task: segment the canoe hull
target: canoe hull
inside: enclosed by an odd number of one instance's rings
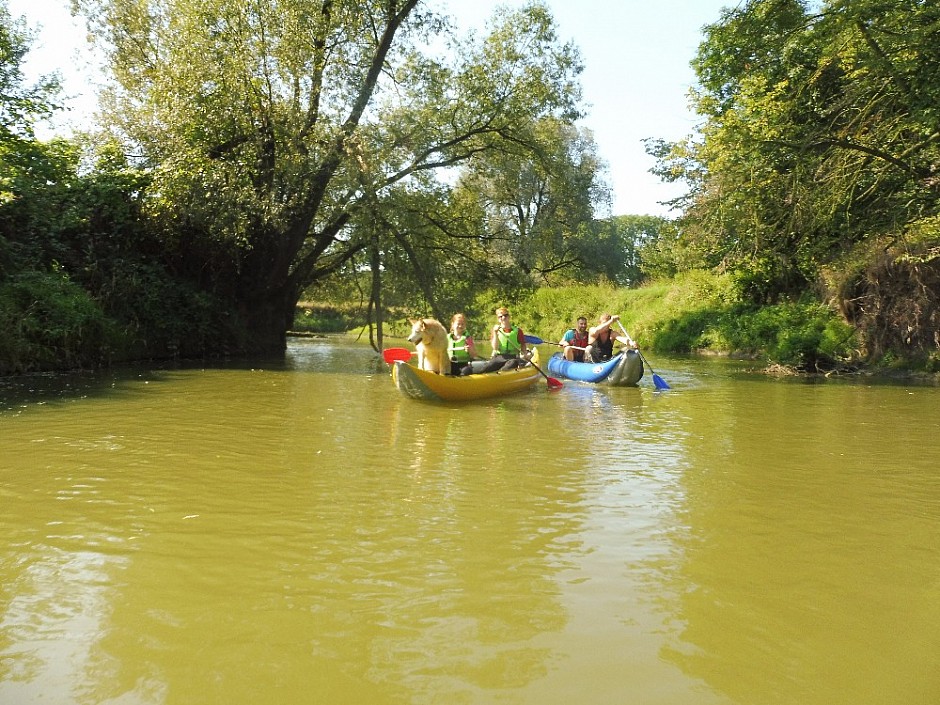
[[[615,386],[636,386],[644,373],[644,368],[641,356],[634,350],[620,352],[605,363],[592,363],[572,362],[565,359],[561,353],[554,354],[548,361],[548,372],[556,376],[578,381]]]
[[[538,381],[540,374],[532,365],[511,371],[461,376],[440,375],[420,369],[405,362],[397,361],[392,368],[392,378],[397,388],[408,397],[431,401],[464,401],[502,396],[522,391],[531,387]],[[533,355],[534,364],[539,363],[537,350]]]

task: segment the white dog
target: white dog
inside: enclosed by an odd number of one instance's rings
[[[418,357],[418,368],[442,374],[450,373],[450,361],[448,357],[447,331],[441,323],[433,319],[426,318],[411,321],[413,330],[407,340],[416,346]]]

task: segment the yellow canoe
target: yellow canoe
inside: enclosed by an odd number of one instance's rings
[[[464,376],[441,375],[423,370],[407,362],[397,361],[392,368],[392,378],[397,388],[405,395],[417,399],[437,401],[464,401],[506,395],[527,389],[537,382],[540,376],[539,371],[531,365],[504,372],[497,372]],[[539,364],[538,351],[533,348],[532,362]]]

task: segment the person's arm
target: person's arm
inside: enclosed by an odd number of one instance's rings
[[[499,327],[498,324],[492,328],[491,335],[491,357],[494,357],[499,354],[498,338],[497,333]]]
[[[615,336],[615,340],[620,343],[624,345],[633,349],[637,349],[639,345],[628,336]]]
[[[622,336],[616,336],[615,340],[625,345],[634,349],[638,349],[638,345],[629,335],[623,325],[618,323],[620,329],[623,334]],[[615,317],[619,322],[619,316]]]
[[[614,315],[611,319],[601,324],[593,329],[595,335],[602,330],[606,328],[609,328],[612,324],[620,319],[619,315]]]
[[[619,321],[620,317],[619,315],[613,315],[611,319],[589,329],[589,344],[593,343],[598,333],[605,329],[610,327],[615,321]]]
[[[624,330],[622,335],[613,336],[615,340],[622,345],[626,345],[628,348],[632,348],[636,350],[640,347],[632,337]]]
[[[466,336],[467,347],[467,351],[471,358],[475,358],[478,356],[474,341],[471,335]]]

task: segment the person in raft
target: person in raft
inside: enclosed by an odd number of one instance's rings
[[[636,347],[635,343],[628,337],[616,337],[611,329],[611,325],[620,320],[620,316],[605,313],[600,316],[598,325],[590,328],[588,335],[588,344],[584,354],[584,361],[598,363],[610,360],[613,355],[613,342],[617,341],[630,347]]]
[[[448,342],[448,356],[451,362],[450,375],[467,375],[472,373],[471,361],[478,356],[473,338],[466,329],[467,324],[465,314],[457,313],[452,317],[450,331],[447,338]]]
[[[496,309],[497,321],[491,332],[491,345],[492,349],[491,358],[480,372],[504,371],[514,369],[525,364],[528,359],[528,352],[523,330],[511,323],[509,311],[504,306]]]
[[[576,322],[576,327],[566,331],[559,344],[563,349],[563,354],[566,360],[580,362],[584,361],[584,349],[588,343],[588,333],[587,318],[581,315]]]

